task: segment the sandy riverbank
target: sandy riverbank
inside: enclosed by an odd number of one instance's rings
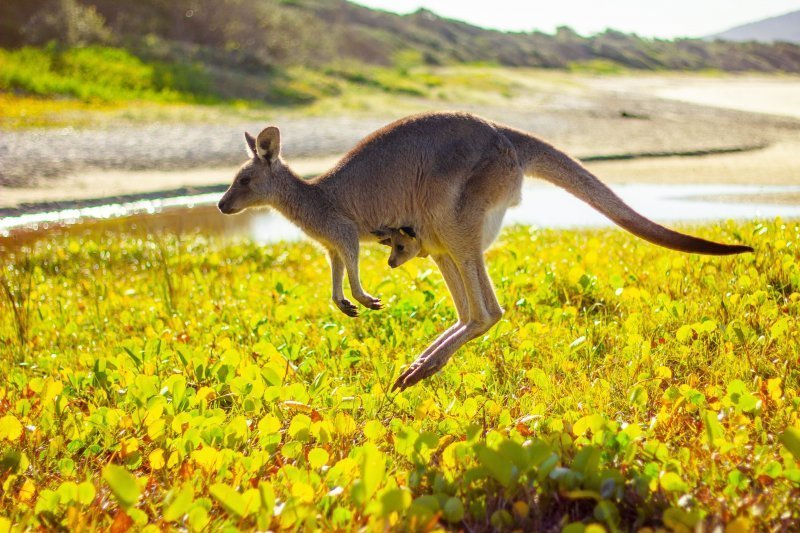
[[[532,107],[524,95],[509,101],[507,106],[466,106],[470,111],[535,132],[576,157],[602,157],[641,153],[663,153],[744,148],[742,153],[685,157],[649,157],[588,163],[589,168],[608,183],[800,184],[800,119],[800,81],[798,77],[756,78],[709,78],[666,75],[662,76],[574,78],[575,85],[563,90],[550,89],[537,93],[537,105]],[[0,142],[0,208],[18,208],[26,204],[106,197],[229,183],[244,154],[241,130],[259,128],[255,123],[203,127],[196,125],[176,124],[134,128],[118,131],[47,130],[4,133]],[[310,117],[281,121],[285,155],[294,168],[305,176],[325,171],[362,136],[392,119],[387,117]],[[452,103],[438,104],[424,103],[421,108],[454,108]],[[747,112],[737,109],[784,112],[783,116]],[[758,107],[766,94],[770,103]],[[712,99],[715,105],[697,105]]]

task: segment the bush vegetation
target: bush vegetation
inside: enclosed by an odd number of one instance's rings
[[[16,53],[5,52],[4,70],[13,67],[13,85],[5,84],[0,90],[11,89],[49,95],[104,94],[100,84],[110,81],[111,87],[104,97],[139,91],[147,95],[191,94],[193,99],[211,95],[227,100],[247,100],[278,104],[307,104],[329,90],[330,80],[324,79],[321,85],[304,78],[325,78],[324,72],[342,73],[341,64],[356,66],[345,71],[345,79],[383,89],[389,76],[389,90],[415,95],[426,90],[426,83],[415,81],[416,67],[480,63],[516,67],[573,68],[607,73],[627,69],[655,70],[800,72],[800,46],[786,43],[768,44],[681,39],[673,41],[644,38],[611,30],[585,38],[565,26],[552,35],[539,32],[510,33],[488,30],[440,17],[424,9],[405,16],[374,10],[342,0],[252,0],[206,0],[189,2],[165,0],[11,0],[0,4],[0,46],[10,49],[50,46],[38,51],[28,48]],[[131,69],[132,81],[98,79],[96,83],[84,76],[70,80],[69,64],[53,63],[53,59],[74,59],[78,55],[123,62],[121,68]],[[9,64],[15,53],[21,59],[44,60],[42,68]],[[358,78],[358,71],[366,71],[379,67],[368,79]],[[102,75],[111,67],[101,60]],[[87,52],[75,52],[76,47],[90,46]]]
[[[208,101],[213,99],[209,78],[202,67],[198,65],[144,61],[124,49],[95,46],[62,49],[52,45],[44,48],[28,47],[12,51],[0,49],[0,90],[16,91],[39,96],[69,96],[82,100],[123,101],[139,99],[157,101]]]

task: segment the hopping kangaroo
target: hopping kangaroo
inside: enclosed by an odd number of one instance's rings
[[[254,157],[243,165],[217,206],[223,214],[233,214],[254,206],[271,205],[327,249],[331,264],[334,303],[346,314],[355,315],[358,309],[342,295],[343,274],[346,269],[354,298],[366,307],[380,309],[381,301],[363,291],[358,273],[359,240],[376,240],[371,231],[377,228],[415,227],[418,240],[439,267],[453,299],[459,320],[435,339],[399,377],[393,387],[404,389],[437,372],[461,346],[490,329],[503,315],[484,264],[483,253],[498,235],[505,210],[519,202],[524,174],[539,177],[567,190],[630,232],[657,245],[684,252],[723,255],[753,251],[749,246],[720,244],[672,231],[638,214],[577,161],[531,134],[464,113],[430,113],[403,118],[367,136],[327,173],[306,182],[293,172],[280,157],[280,132],[275,126],[264,129],[257,138],[244,134]]]

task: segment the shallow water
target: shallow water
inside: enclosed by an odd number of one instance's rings
[[[740,200],[742,196],[767,193],[774,194],[800,192],[800,186],[765,187],[704,185],[690,186],[646,185],[620,185],[613,188],[628,204],[647,217],[660,222],[693,222],[738,219],[772,218],[779,216],[787,218],[800,217],[800,205],[787,205],[748,203]],[[522,204],[507,211],[503,225],[523,224],[546,228],[573,228],[614,226],[612,222],[591,207],[561,189],[528,183],[524,189]],[[257,241],[265,243],[283,240],[295,240],[302,237],[300,230],[275,212],[255,212],[242,221],[241,231]],[[723,196],[737,196],[737,202],[725,201]],[[707,197],[720,197],[720,201],[708,201]]]
[[[112,232],[132,231],[181,233],[195,231],[210,234],[248,237],[261,243],[301,239],[303,233],[273,210],[250,211],[234,216],[225,216],[219,213],[215,205],[221,195],[213,193],[200,195],[156,200],[145,200],[127,203],[10,217],[0,219],[0,251],[12,249],[57,233],[79,233],[87,231]],[[662,223],[711,221],[729,219],[767,219],[779,216],[787,218],[800,217],[800,205],[771,204],[745,201],[748,195],[774,195],[800,193],[800,186],[663,185],[619,185],[612,187],[628,204],[645,216]],[[526,182],[521,205],[508,210],[503,224],[524,224],[547,228],[571,228],[612,226],[611,222],[592,208],[558,188],[534,182]],[[707,198],[719,198],[713,202]]]

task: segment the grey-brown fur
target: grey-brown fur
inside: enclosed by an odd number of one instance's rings
[[[274,207],[327,249],[331,263],[334,303],[345,313],[354,317],[358,309],[343,295],[342,280],[346,269],[353,296],[361,304],[374,309],[382,307],[380,301],[362,290],[358,273],[359,240],[374,240],[371,230],[382,227],[397,228],[408,224],[417,229],[417,238],[441,270],[458,312],[458,321],[438,337],[395,382],[395,388],[406,388],[438,371],[463,344],[487,331],[504,313],[497,300],[483,261],[483,252],[498,235],[505,210],[519,202],[524,173],[546,179],[582,199],[627,230],[654,243],[677,250],[718,255],[752,251],[750,247],[719,244],[671,231],[639,215],[575,160],[533,135],[465,113],[429,113],[403,118],[367,136],[330,171],[308,182],[296,176],[280,157],[280,136],[276,127],[265,128],[255,139],[245,134],[254,157],[243,165],[219,204],[221,212],[232,215],[249,207],[268,205]]]

